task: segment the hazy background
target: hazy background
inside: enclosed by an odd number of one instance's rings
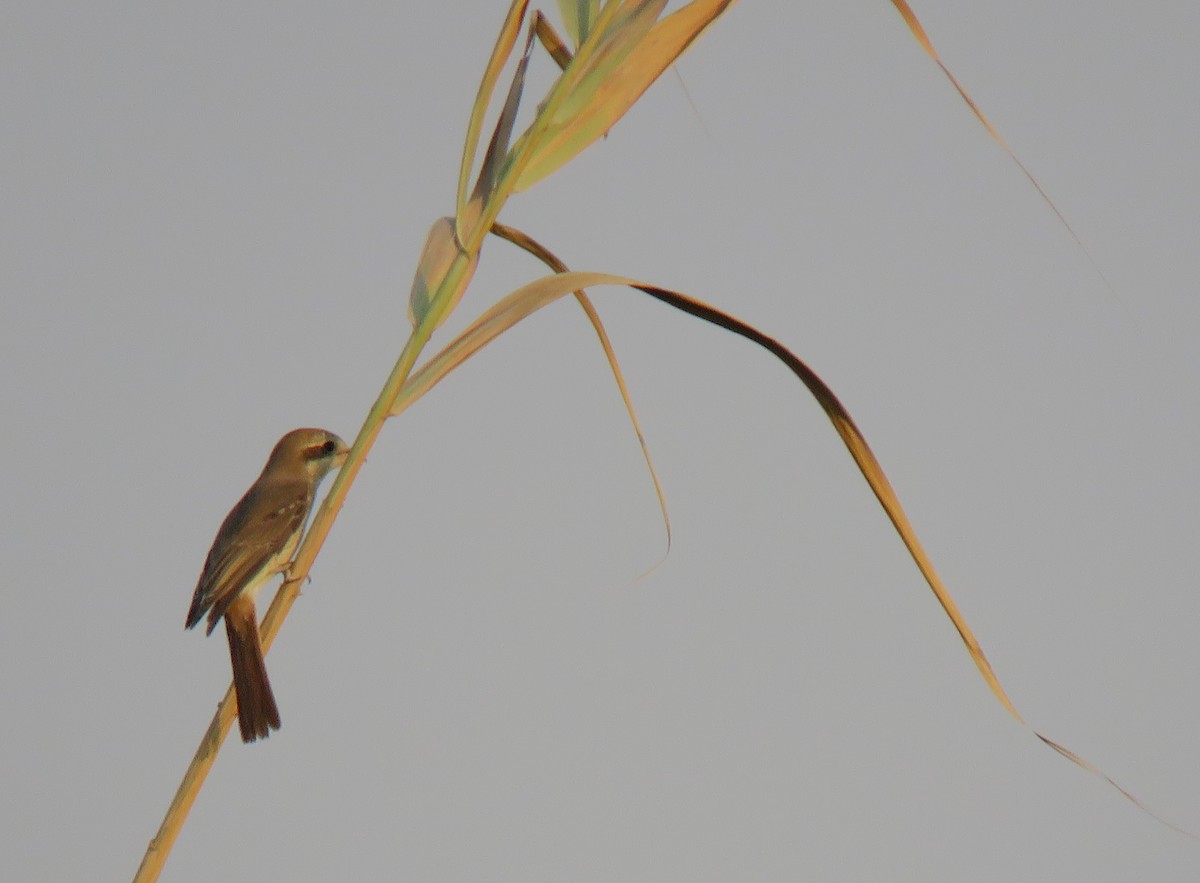
[[[599,348],[579,309],[563,301],[500,340],[383,432],[268,662],[285,726],[262,745],[227,744],[167,865],[163,880],[697,881],[772,880],[1193,881],[1200,875],[1200,850],[1040,744],[995,702],[819,408],[777,362],[750,345],[626,290],[596,291],[669,497],[676,542],[663,567],[664,536],[650,483]],[[1017,706],[1037,728],[1084,754],[1168,818],[1200,832],[1197,545],[1200,228],[1199,6],[1189,0],[913,4],[944,57],[1070,220],[1113,289],[912,39],[890,4],[745,0],[697,45],[664,81],[603,142],[505,212],[576,268],[634,275],[710,300],[780,339],[820,372],[856,416]],[[466,116],[506,3],[8,3],[0,14],[0,397],[7,479],[0,524],[0,879],[130,879],[230,678],[225,640],[182,629],[197,574],[217,526],[286,429],[317,424],[353,438],[405,339],[408,283],[429,223],[450,211]],[[497,240],[489,244],[457,325],[541,269]],[[539,56],[533,100],[548,81],[549,61]]]

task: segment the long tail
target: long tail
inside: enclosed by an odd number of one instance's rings
[[[237,698],[240,731],[244,743],[268,736],[271,729],[279,729],[281,725],[280,717],[269,681],[261,646],[254,603],[251,599],[239,600],[230,605],[224,616],[230,650],[234,684]]]

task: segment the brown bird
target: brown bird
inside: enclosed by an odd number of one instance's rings
[[[282,724],[269,682],[259,634],[255,599],[261,587],[275,575],[286,570],[297,547],[320,481],[345,461],[349,448],[337,435],[321,429],[304,428],[290,431],[276,445],[259,477],[225,518],[208,554],[187,615],[186,628],[192,628],[208,612],[207,634],[211,634],[218,620],[224,618],[229,643],[241,734],[244,743],[266,737]]]

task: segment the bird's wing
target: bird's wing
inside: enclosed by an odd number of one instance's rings
[[[219,530],[196,588],[187,621],[188,628],[195,625],[210,607],[208,632],[212,629],[241,590],[247,587],[269,564],[278,570],[287,562],[276,560],[282,552],[290,552],[289,545],[302,528],[312,501],[312,491],[305,482],[281,482],[251,489],[230,512]]]

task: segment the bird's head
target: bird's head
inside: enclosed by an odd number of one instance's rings
[[[268,468],[277,467],[299,470],[313,478],[314,482],[318,482],[330,471],[341,466],[346,460],[349,448],[339,436],[326,430],[314,428],[302,428],[293,430],[282,437],[273,450],[268,461]]]

